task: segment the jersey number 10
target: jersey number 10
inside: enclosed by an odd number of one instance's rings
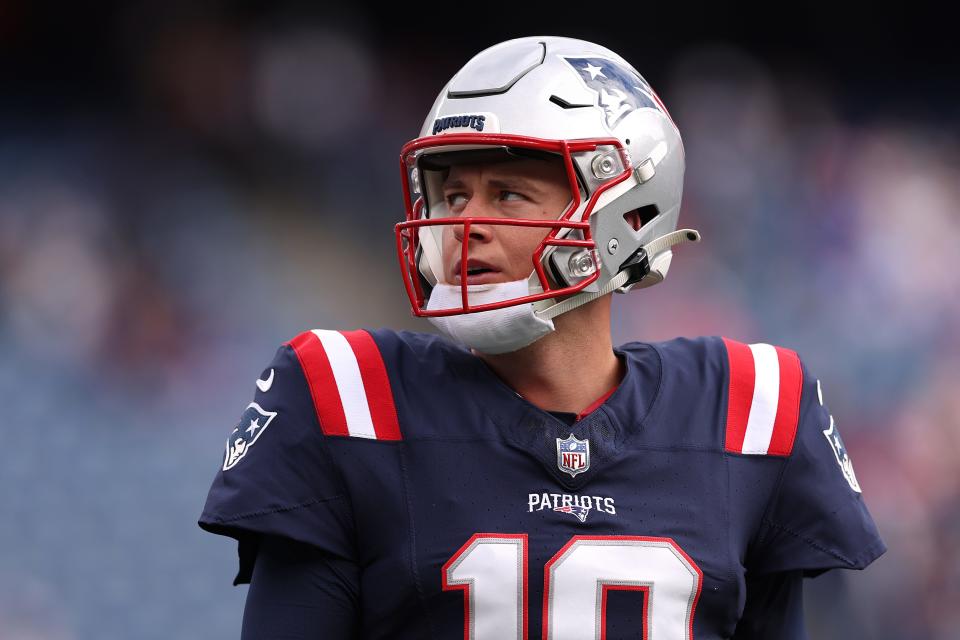
[[[692,638],[692,620],[701,589],[703,573],[694,561],[670,538],[634,536],[591,536],[575,535],[544,565],[543,640],[580,640],[591,638],[606,639],[606,596],[610,590],[642,591],[644,597],[642,638]],[[527,534],[503,534],[479,533],[473,535],[442,567],[443,590],[462,590],[464,598],[464,640],[528,640]]]

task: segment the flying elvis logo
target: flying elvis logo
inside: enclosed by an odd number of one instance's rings
[[[222,469],[226,471],[234,467],[246,454],[276,416],[277,412],[265,410],[257,402],[253,402],[248,405],[226,443],[225,457]]]
[[[622,119],[639,108],[652,108],[661,111],[669,117],[667,110],[647,81],[635,71],[613,61],[597,57],[567,57],[562,57],[578,74],[586,86],[597,93],[597,105],[603,112],[606,125],[611,131],[619,124]]]
[[[822,431],[834,454],[836,460],[844,477],[853,491],[860,493],[862,492],[854,471],[852,462],[845,445],[837,429],[832,413],[829,417],[829,428]],[[821,406],[825,408],[823,398],[822,388],[818,378],[817,385],[818,400]]]

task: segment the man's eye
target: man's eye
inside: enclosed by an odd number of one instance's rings
[[[464,194],[460,193],[453,193],[445,196],[446,201],[449,207],[454,207],[459,205],[465,202],[466,198]]]
[[[503,199],[516,200],[522,200],[526,199],[525,196],[519,193],[510,191],[502,191],[501,195]],[[509,196],[516,196],[514,197],[507,197]]]

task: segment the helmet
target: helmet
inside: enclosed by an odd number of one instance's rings
[[[578,39],[544,36],[514,39],[492,46],[473,57],[443,88],[425,120],[419,136],[403,146],[399,158],[407,220],[396,225],[396,244],[401,270],[414,315],[432,317],[481,312],[529,303],[538,317],[547,320],[608,293],[650,286],[665,279],[675,243],[700,240],[696,230],[676,230],[683,186],[684,152],[679,131],[659,97],[645,80],[626,60],[605,47]],[[460,163],[501,161],[524,158],[549,159],[563,166],[570,192],[568,207],[553,219],[453,215],[441,187],[452,166]],[[510,297],[490,297],[488,287],[470,283],[471,228],[483,225],[501,230],[504,225],[542,228],[543,237],[530,256],[530,273],[520,289],[512,288]],[[444,233],[459,232],[455,257],[444,254]],[[447,287],[444,304],[431,304],[432,295],[440,285]],[[459,278],[450,278],[452,260],[460,260],[454,270]]]

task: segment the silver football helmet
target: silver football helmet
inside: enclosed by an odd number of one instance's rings
[[[673,244],[701,239],[697,230],[677,230],[685,164],[681,135],[661,100],[646,80],[624,59],[607,48],[584,40],[541,35],[510,40],[483,50],[462,67],[440,93],[425,120],[419,136],[402,147],[400,162],[407,219],[396,227],[397,251],[414,315],[430,317],[478,312],[529,303],[538,317],[547,320],[605,294],[650,286],[663,280],[670,266]],[[569,182],[571,204],[554,220],[533,220],[504,217],[468,217],[452,215],[441,186],[452,165],[463,162],[480,162],[533,157],[549,158],[564,164]],[[457,246],[456,282],[449,276],[451,256],[444,256],[443,234],[456,224],[462,237],[470,238],[470,224],[542,226],[545,237],[532,255],[527,286],[513,297],[489,302],[468,272],[469,241]],[[427,305],[437,284],[460,287],[441,307]]]

